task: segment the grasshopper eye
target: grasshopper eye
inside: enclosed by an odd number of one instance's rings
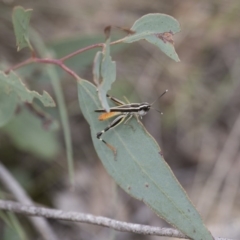
[[[148,112],[150,109],[150,105],[145,105],[141,107],[140,110],[146,112]]]

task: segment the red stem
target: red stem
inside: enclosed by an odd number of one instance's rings
[[[15,70],[20,68],[26,65],[37,62],[38,63],[44,63],[56,65],[60,67],[76,79],[76,80],[79,79],[79,76],[73,71],[64,64],[61,60],[57,59],[39,58],[33,58],[31,57],[23,62],[16,65],[10,68],[5,71],[5,74],[8,74],[11,70]]]
[[[22,67],[33,62],[33,58],[30,58],[14,66],[9,68],[10,69],[5,70],[5,74],[7,74],[12,70],[14,70]]]
[[[40,58],[35,57],[35,54],[34,54],[28,59],[22,62],[11,67],[5,71],[5,74],[8,74],[11,70],[15,70],[20,68],[24,66],[35,62],[39,63],[43,63],[52,64],[56,65],[60,67],[65,71],[75,78],[77,81],[79,78],[79,77],[74,71],[67,67],[64,63],[64,61],[81,53],[94,48],[103,47],[104,45],[104,43],[97,43],[99,44],[94,44],[84,48],[78,50],[66,56],[59,59]]]
[[[84,48],[78,50],[70,54],[65,56],[66,57],[62,57],[61,59],[58,60],[61,60],[63,62],[68,59],[77,55],[81,53],[94,48],[102,47],[105,45],[102,43],[97,43],[99,44],[94,44]]]
[[[104,43],[97,43],[99,44],[94,44],[84,48],[78,50],[59,59],[40,58],[38,58],[35,56],[35,52],[32,53],[32,57],[16,65],[11,67],[5,71],[5,74],[8,74],[11,70],[15,70],[20,68],[31,63],[37,62],[39,63],[43,63],[52,64],[56,65],[60,67],[65,71],[75,78],[77,81],[79,78],[79,77],[74,71],[67,67],[64,63],[64,61],[73,57],[88,50],[100,47],[104,48]],[[111,43],[111,45],[117,44],[121,42],[121,39],[117,41]]]
[[[76,79],[76,80],[79,79],[79,76],[73,71],[64,64],[61,60],[62,59],[50,59],[46,58],[42,59],[40,58],[36,58],[35,57],[34,62],[43,63],[52,64],[56,65],[60,67]]]

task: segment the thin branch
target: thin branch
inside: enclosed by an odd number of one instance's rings
[[[5,73],[8,74],[11,70],[15,70],[27,65],[35,62],[42,63],[52,64],[57,65],[60,67],[75,78],[77,81],[79,78],[79,76],[73,71],[64,64],[64,60],[65,61],[77,55],[89,50],[96,48],[103,47],[104,45],[104,43],[97,43],[99,44],[94,44],[80,49],[65,56],[59,59],[40,58],[35,57],[35,54],[31,55],[33,56],[29,58],[28,59],[5,70]],[[120,43],[121,43],[121,39],[111,43],[109,44],[114,45]]]
[[[188,239],[188,238],[176,229],[155,227],[146,225],[136,224],[114,220],[109,218],[76,212],[70,211],[65,211],[54,209],[32,206],[34,205],[25,205],[11,201],[0,200],[0,209],[21,214],[31,216],[39,216],[47,218],[77,222],[87,223],[107,227],[119,231],[128,232],[146,235],[150,235],[170,237],[174,237]],[[214,240],[231,240],[224,238],[219,238],[215,237]]]
[[[71,58],[75,56],[88,50],[95,49],[93,48],[103,47],[104,45],[104,43],[97,43],[99,44],[94,44],[78,50],[72,53],[67,55],[64,57],[63,57],[60,59],[59,60],[63,62],[66,61],[66,60]]]
[[[22,62],[11,67],[6,70],[5,69],[5,74],[9,74],[10,71],[18,69],[29,64],[33,63],[34,62],[32,57]]]
[[[58,59],[40,58],[32,57],[34,58],[30,58],[16,65],[11,67],[4,72],[6,73],[7,75],[10,71],[18,69],[24,66],[28,65],[32,63],[41,63],[57,65],[58,66],[75,78],[77,81],[79,78],[79,76],[73,71],[64,64],[62,60]]]
[[[3,165],[0,161],[0,180],[2,183],[12,194],[18,201],[25,204],[32,205],[33,203],[24,190],[17,182]],[[30,220],[35,227],[45,240],[58,240],[58,238],[51,228],[46,220],[47,219],[39,218],[30,218]]]
[[[64,64],[59,65],[60,67],[73,77],[77,80],[81,79],[80,78],[76,73],[69,68]]]
[[[60,59],[59,60],[63,62],[66,61],[66,60],[71,58],[86,51],[96,48],[102,47],[102,48],[104,47],[104,43],[97,43],[99,44],[94,44],[78,50],[72,53],[67,55],[64,57],[63,57]],[[120,39],[116,41],[110,43],[110,45],[113,45],[118,44],[122,42],[122,39]]]
[[[80,78],[77,74],[65,65],[61,59],[57,59],[41,58],[36,58],[35,57],[34,62],[40,63],[44,63],[56,65],[58,66],[68,73],[77,80]]]

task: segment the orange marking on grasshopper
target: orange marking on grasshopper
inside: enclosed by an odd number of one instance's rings
[[[122,113],[119,112],[105,112],[107,113],[102,113],[98,118],[98,120],[103,121],[107,120],[108,119],[118,115]]]

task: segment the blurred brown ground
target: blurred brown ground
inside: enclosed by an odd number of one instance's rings
[[[104,27],[108,25],[130,27],[136,19],[145,14],[157,12],[172,15],[180,22],[182,31],[175,36],[175,46],[181,60],[180,64],[176,63],[145,41],[134,44],[112,56],[117,63],[117,82],[113,87],[114,95],[125,96],[136,101],[151,101],[163,91],[169,88],[169,92],[155,107],[164,112],[163,117],[153,110],[143,119],[144,124],[160,145],[166,159],[193,202],[203,217],[206,224],[215,236],[240,239],[240,204],[239,200],[240,166],[240,99],[239,95],[240,87],[240,1],[235,0],[229,1],[218,0],[206,1],[175,0],[163,1],[156,0],[148,1],[141,0],[125,1],[110,0],[92,1],[79,0],[39,1],[22,1],[6,0],[0,2],[0,63],[11,65],[28,57],[28,51],[16,52],[15,43],[11,22],[11,11],[14,5],[18,5],[34,9],[31,24],[41,35],[45,42],[55,42],[75,36],[96,36],[103,33]],[[115,218],[119,220],[161,226],[168,226],[142,203],[133,199],[116,186],[103,167],[93,148],[88,127],[78,107],[76,85],[71,77],[63,74],[62,82],[69,113],[74,150],[76,185],[75,192],[70,187],[62,133],[59,129],[58,140],[61,144],[61,149],[56,158],[46,161],[29,153],[18,150],[7,136],[0,132],[0,156],[35,201],[50,206],[62,209],[80,211]],[[158,237],[143,236],[115,232],[105,228],[88,225],[51,221],[57,233],[61,233],[62,239],[161,239]],[[45,88],[53,95],[51,85],[46,82],[42,85],[33,81],[28,76],[27,83],[37,89]],[[92,81],[91,64],[80,71],[81,76]],[[30,229],[30,225],[26,221],[25,228]]]

